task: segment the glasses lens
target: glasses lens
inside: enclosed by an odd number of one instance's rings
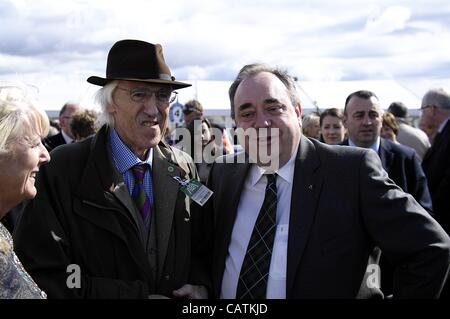
[[[171,92],[169,91],[163,90],[159,90],[161,91],[156,92],[156,96],[159,102],[164,103],[168,103],[171,97]]]
[[[145,100],[146,100],[148,93],[145,91],[141,89],[133,89],[135,90],[131,90],[130,95],[131,100],[135,102],[141,102]],[[151,93],[150,91],[150,95],[151,97]]]
[[[130,91],[130,97],[132,101],[137,102],[143,102],[148,100],[151,99],[152,95],[155,94],[155,96],[158,102],[166,104],[168,103],[172,103],[176,98],[177,94],[177,92],[172,92],[168,90],[165,90],[153,91],[149,89],[143,88],[138,88]]]

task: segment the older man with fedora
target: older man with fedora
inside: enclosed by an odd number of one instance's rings
[[[28,204],[15,234],[16,250],[25,267],[43,290],[52,298],[126,298],[169,297],[202,298],[207,296],[208,277],[194,251],[195,229],[199,211],[184,192],[182,186],[198,177],[191,159],[184,153],[166,145],[162,139],[167,126],[168,107],[176,95],[175,89],[185,88],[191,84],[176,81],[165,62],[161,45],[135,40],[123,40],[114,44],[109,51],[105,78],[94,76],[88,78],[89,83],[102,86],[96,95],[102,107],[105,124],[95,136],[82,142],[63,146],[53,151],[51,164],[40,171],[36,181],[39,196]]]

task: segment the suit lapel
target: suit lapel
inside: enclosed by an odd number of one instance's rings
[[[234,224],[240,199],[248,172],[251,166],[249,163],[242,163],[240,164],[223,164],[231,167],[230,172],[227,173],[220,182],[222,185],[219,199],[214,201],[215,205],[219,203],[220,207],[215,207],[214,211],[218,212],[215,222],[215,229],[217,230],[216,239],[217,239],[215,252],[218,252],[213,261],[217,266],[212,268],[218,271],[213,276],[215,279],[215,284],[217,296],[219,296],[221,287],[221,283],[225,266],[225,260],[228,253],[228,249],[230,242]],[[212,196],[219,196],[219,192],[217,194]]]
[[[324,178],[315,173],[320,164],[320,161],[317,152],[313,143],[306,138],[302,136],[295,164],[290,216],[289,227],[287,266],[286,295],[288,299],[290,297],[296,274],[301,258],[307,242],[312,223],[313,223],[320,192]]]
[[[128,210],[135,205],[130,205],[132,202],[122,178],[112,162],[112,157],[108,145],[108,131],[105,127],[91,140],[91,150],[87,165],[82,177],[80,185],[77,191],[79,198],[84,202],[96,207],[113,210],[124,214],[124,209]],[[95,216],[85,216],[99,226],[108,226],[106,219],[96,219]],[[123,234],[120,228],[109,228],[110,231],[123,238]],[[102,225],[102,221],[106,222]]]
[[[140,223],[137,219],[140,214],[134,202],[129,193],[128,189],[126,185],[123,181],[121,181],[114,185],[116,186],[110,191],[115,197],[128,211],[128,215],[132,220],[138,230]],[[145,242],[145,238],[141,238],[142,242]],[[142,232],[139,230],[139,235]]]
[[[446,132],[450,130],[450,120],[448,120],[445,126],[441,132],[437,134],[433,143],[431,147],[424,156],[423,163],[426,163],[429,159],[433,153],[434,153],[438,150],[444,139],[444,136],[450,134],[450,132]]]
[[[391,166],[394,156],[390,149],[391,149],[389,144],[382,138],[381,137],[379,152],[379,156],[382,163],[383,168],[389,173],[389,169]]]
[[[147,262],[147,258],[143,257],[146,248],[142,245],[142,250],[136,249],[138,241],[142,243],[139,236],[138,224],[130,218],[135,215],[131,213],[131,209],[136,209],[122,177],[113,163],[109,145],[109,131],[105,125],[100,131],[92,140],[91,145],[91,153],[78,190],[76,191],[82,203],[92,206],[96,208],[95,213],[89,213],[81,209],[76,212],[96,225],[111,232],[123,240],[128,247],[131,255],[134,260],[151,279],[150,267]],[[130,226],[135,228],[136,236],[136,242],[131,245],[122,228],[126,225],[119,225],[114,214],[123,214],[130,222]]]
[[[160,278],[167,252],[168,245],[171,234],[175,208],[179,191],[179,184],[173,177],[178,176],[185,178],[185,172],[175,165],[161,153],[160,146],[156,146],[154,150],[152,169],[154,206],[153,212],[155,216],[156,227],[152,228],[156,230],[156,237],[158,269],[158,278]]]
[[[140,215],[135,213],[137,209],[135,204],[129,193],[128,189],[123,179],[122,175],[118,172],[116,167],[112,160],[112,156],[109,145],[109,129],[105,135],[106,141],[104,143],[106,150],[103,152],[98,152],[93,159],[95,163],[96,169],[103,183],[103,188],[115,197],[125,210],[121,209],[120,212],[133,220],[134,225],[139,234],[138,227],[139,224],[135,217]],[[112,196],[106,195],[108,199]]]

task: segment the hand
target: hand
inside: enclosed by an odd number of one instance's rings
[[[204,286],[187,284],[178,289],[173,291],[173,295],[178,298],[197,299],[205,299],[209,296],[207,290]]]

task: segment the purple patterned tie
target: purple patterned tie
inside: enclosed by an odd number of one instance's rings
[[[136,204],[145,225],[150,213],[150,209],[151,205],[150,200],[145,192],[143,183],[146,170],[148,165],[146,164],[140,164],[132,167],[132,171],[135,179],[135,185],[132,193],[132,197]]]

